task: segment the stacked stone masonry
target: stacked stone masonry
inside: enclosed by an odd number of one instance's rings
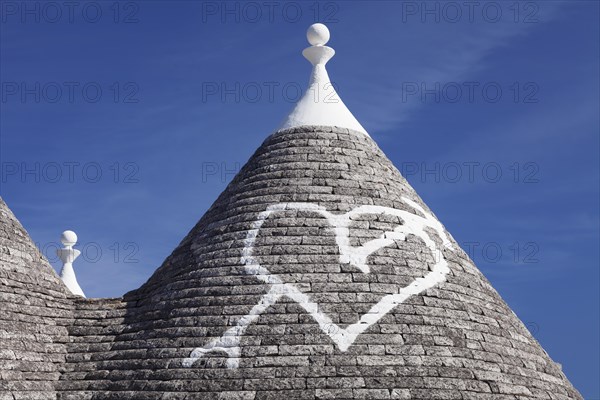
[[[68,327],[73,321],[73,301],[69,297],[67,289],[30,239],[27,233],[1,198],[0,200],[0,400],[43,400],[56,399],[56,388],[62,368],[65,364],[69,339]]]
[[[145,285],[119,299],[81,299],[68,295],[3,202],[2,217],[0,348],[0,399],[120,400],[265,399],[454,399],[469,400],[582,399],[557,366],[448,233],[456,251],[443,247],[439,234],[429,232],[451,268],[443,282],[397,305],[358,337],[344,352],[310,314],[290,297],[283,296],[248,324],[241,338],[238,368],[229,368],[227,353],[217,350],[205,354],[187,368],[184,363],[194,349],[204,347],[243,321],[269,290],[271,286],[248,272],[241,260],[249,233],[260,214],[271,205],[285,203],[313,203],[338,216],[362,205],[386,207],[421,214],[404,199],[408,199],[431,212],[371,138],[361,133],[333,127],[308,126],[280,131],[268,137],[218,199]],[[355,323],[386,295],[394,294],[432,270],[436,257],[418,236],[410,235],[370,254],[368,274],[341,260],[333,226],[318,211],[287,209],[270,214],[256,234],[252,249],[254,257],[276,278],[310,297],[331,320],[331,329],[344,329]],[[360,246],[405,223],[401,217],[375,213],[355,214],[349,226],[349,245]]]

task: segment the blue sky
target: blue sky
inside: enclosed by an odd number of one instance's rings
[[[599,115],[599,3],[595,1],[484,1],[468,6],[464,2],[360,1],[324,2],[200,2],[184,1],[82,2],[70,9],[62,3],[1,1],[0,193],[56,268],[60,268],[53,252],[63,229],[76,230],[84,254],[75,264],[80,284],[89,297],[118,296],[141,285],[188,232],[265,137],[278,126],[308,81],[309,65],[299,53],[306,46],[305,29],[318,20],[328,24],[337,54],[327,66],[345,103],[498,290],[587,399],[599,399]]]

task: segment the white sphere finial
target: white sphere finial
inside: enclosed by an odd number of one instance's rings
[[[71,247],[76,244],[78,238],[77,237],[76,233],[70,230],[67,230],[62,233],[61,238],[61,242],[64,246]]]
[[[72,230],[65,230],[61,236],[61,242],[65,247],[62,249],[57,249],[57,254],[63,263],[63,266],[60,275],[61,279],[72,293],[78,295],[85,297],[83,292],[77,281],[73,267],[73,262],[80,256],[81,252],[78,250],[73,248],[77,241],[77,235]]]
[[[310,44],[314,46],[323,46],[329,41],[330,37],[330,33],[328,28],[324,24],[320,23],[315,23],[308,28],[307,33],[307,39]]]

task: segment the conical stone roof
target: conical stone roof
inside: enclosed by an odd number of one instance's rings
[[[66,359],[66,343],[68,339],[67,325],[72,323],[72,304],[69,293],[52,268],[38,250],[25,230],[4,202],[0,197],[0,399],[20,399],[35,400],[56,399],[56,384],[59,378],[61,367]]]
[[[103,365],[111,379],[103,387],[109,390],[141,388],[151,391],[185,392],[172,398],[208,398],[279,399],[291,398],[378,399],[577,399],[581,398],[528,331],[374,142],[363,133],[335,127],[307,126],[277,132],[267,139],[187,237],[144,286],[125,297],[130,306],[123,332],[117,336],[110,357],[83,367],[85,371]]]
[[[493,400],[542,399],[582,399],[568,380],[371,138],[363,131],[347,129],[348,113],[340,108],[335,119],[340,125],[312,125],[313,111],[293,110],[293,126],[270,135],[182,242],[144,286],[118,299],[62,298],[59,289],[47,299],[46,307],[64,300],[66,314],[51,315],[31,325],[39,331],[52,324],[66,327],[60,331],[55,359],[47,392],[31,391],[29,397],[20,390],[38,376],[24,373],[20,364],[12,368],[0,363],[0,375],[7,398],[79,400],[306,399],[484,399]],[[39,261],[10,259],[5,270],[16,265],[31,266]],[[5,235],[9,241],[27,234],[10,231]],[[39,357],[43,356],[42,346],[31,349]],[[3,282],[1,295],[13,290]],[[2,355],[13,344],[2,345]]]

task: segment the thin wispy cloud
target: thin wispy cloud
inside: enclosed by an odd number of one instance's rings
[[[355,96],[351,101],[361,113],[361,119],[370,132],[381,132],[391,130],[399,126],[424,106],[421,96],[421,89],[416,95],[411,92],[407,93],[407,88],[414,90],[413,84],[420,85],[425,84],[428,90],[433,90],[436,84],[459,83],[478,80],[478,73],[486,67],[486,58],[495,51],[507,46],[545,24],[551,23],[559,15],[561,2],[549,2],[542,4],[537,23],[516,23],[505,17],[497,23],[492,23],[479,19],[472,23],[465,21],[458,23],[441,22],[437,23],[419,23],[419,19],[408,19],[407,23],[395,24],[393,30],[384,32],[377,30],[370,33],[370,40],[377,43],[377,49],[384,49],[382,53],[395,68],[378,68],[371,52],[363,48],[355,62],[359,71],[363,71],[347,90]],[[375,83],[369,74],[374,68],[377,72],[378,78]],[[396,14],[390,13],[392,17],[398,18],[400,11]]]

